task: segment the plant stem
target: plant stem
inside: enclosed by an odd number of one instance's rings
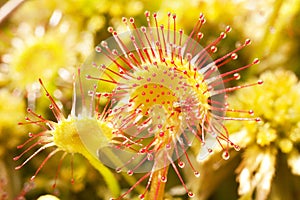
[[[112,172],[97,159],[93,156],[88,153],[85,155],[84,155],[89,161],[93,166],[95,168],[96,168],[103,177],[109,189],[114,197],[117,197],[120,193],[120,188],[117,180]]]
[[[161,179],[161,177],[164,175],[162,174],[167,175],[168,171],[168,166],[165,166],[167,167],[161,169],[154,172],[153,175],[151,186],[148,196],[148,199],[151,200],[163,200],[164,198],[165,188],[166,182],[162,182]]]

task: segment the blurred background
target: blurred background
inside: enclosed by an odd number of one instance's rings
[[[0,172],[0,200],[14,199],[23,189],[28,187],[28,181],[48,152],[37,156],[20,170],[13,169],[21,163],[13,161],[13,157],[21,153],[16,147],[26,141],[29,132],[38,132],[38,126],[17,126],[18,122],[24,121],[27,106],[48,119],[55,119],[49,109],[49,103],[38,82],[38,78],[42,79],[47,88],[67,115],[71,108],[73,75],[97,44],[111,35],[106,31],[110,25],[119,31],[126,30],[121,20],[122,16],[135,18],[137,26],[146,25],[145,10],[158,13],[159,23],[166,22],[168,12],[177,13],[178,25],[188,34],[196,23],[200,13],[205,14],[207,22],[202,30],[204,35],[201,45],[205,46],[214,40],[228,24],[233,28],[226,39],[220,43],[216,58],[235,48],[247,38],[252,39],[252,44],[239,53],[239,59],[232,64],[228,65],[226,71],[245,65],[257,57],[261,59],[261,63],[241,73],[241,79],[234,84],[239,84],[263,78],[265,84],[261,87],[253,87],[230,94],[229,103],[235,108],[255,110],[255,116],[262,117],[262,123],[256,124],[249,122],[234,122],[226,123],[234,141],[242,147],[239,153],[233,150],[228,161],[223,161],[217,148],[214,154],[201,163],[197,163],[202,176],[197,180],[188,169],[183,172],[188,184],[196,194],[195,199],[209,199],[213,200],[226,199],[300,199],[299,187],[300,163],[300,86],[298,81],[300,74],[300,0],[267,0],[263,1],[229,0],[152,1],[142,0],[51,0],[0,0]],[[70,160],[66,159],[62,165],[57,187],[52,189],[59,157],[52,158],[42,170],[36,179],[34,187],[26,194],[26,199],[35,199],[48,193],[61,199],[108,199],[105,195],[106,187],[100,174],[79,154],[74,161],[74,171],[75,183],[71,184]],[[187,199],[180,187],[180,183],[171,171],[169,181],[174,176],[174,181],[170,181],[166,189],[166,199]],[[129,185],[120,181],[120,186],[126,191]],[[197,148],[188,153],[197,155]],[[133,193],[131,199],[137,198],[137,194]]]

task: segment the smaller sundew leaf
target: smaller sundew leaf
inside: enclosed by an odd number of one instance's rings
[[[31,179],[32,182],[51,157],[57,154],[57,152],[64,152],[58,165],[57,173],[55,177],[55,183],[52,187],[56,187],[56,180],[62,162],[67,154],[72,156],[77,153],[82,154],[99,172],[103,177],[110,191],[113,196],[118,196],[120,192],[119,185],[113,173],[104,165],[100,162],[96,155],[96,149],[109,143],[111,132],[109,128],[104,124],[97,120],[97,116],[91,117],[81,116],[80,118],[71,115],[67,118],[64,117],[61,110],[57,105],[54,99],[48,91],[40,79],[40,83],[46,92],[46,96],[50,99],[51,104],[50,108],[56,118],[57,122],[51,121],[46,119],[40,115],[36,114],[32,109],[27,109],[29,117],[26,117],[26,123],[19,123],[20,125],[33,124],[42,127],[44,131],[36,134],[30,133],[29,138],[24,144],[17,147],[20,149],[26,148],[20,155],[15,157],[14,160],[18,160],[27,154],[32,150],[37,148],[22,164],[16,167],[17,170],[21,169],[24,165],[34,158],[38,154],[51,147],[53,149],[42,162]],[[21,192],[20,197],[25,196],[27,192]],[[73,173],[73,165],[71,164],[72,175]],[[86,149],[87,146],[95,149]],[[88,143],[88,145],[84,145],[83,141]],[[79,133],[85,134],[85,136],[79,135]],[[99,132],[100,127],[104,130]],[[135,180],[129,179],[132,183]],[[84,138],[88,138],[88,140],[84,140]],[[95,154],[90,153],[95,151]],[[72,176],[72,183],[74,180]],[[51,124],[51,126],[47,125]]]

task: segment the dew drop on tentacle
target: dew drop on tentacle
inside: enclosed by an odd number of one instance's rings
[[[222,154],[222,157],[224,160],[228,160],[230,157],[230,155],[228,151],[224,151]]]
[[[140,194],[139,197],[140,200],[144,200],[145,199],[145,195],[144,194]]]
[[[180,168],[184,168],[185,167],[185,163],[181,161],[178,163],[178,165]]]
[[[165,176],[161,176],[161,182],[162,182],[166,183],[167,181],[167,177]]]
[[[118,167],[117,169],[116,167],[116,172],[119,173],[122,171],[122,168]]]
[[[133,171],[132,170],[128,170],[127,173],[129,176],[133,175]]]
[[[234,148],[236,151],[240,151],[240,146],[236,144],[234,144]]]
[[[197,171],[194,172],[195,177],[198,177],[196,178],[200,177],[200,173]]]
[[[193,192],[188,192],[188,196],[191,198],[195,196]]]

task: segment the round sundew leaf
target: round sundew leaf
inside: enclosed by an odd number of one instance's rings
[[[210,54],[204,49],[191,37],[185,35],[179,31],[164,30],[143,27],[119,34],[113,32],[113,36],[102,42],[96,47],[95,51],[80,69],[80,75],[77,81],[76,90],[75,114],[79,116],[93,116],[95,112],[98,113],[98,119],[111,128],[112,139],[103,141],[99,138],[95,138],[93,134],[97,135],[97,126],[87,128],[83,123],[77,128],[82,141],[91,154],[97,156],[102,163],[118,171],[126,171],[131,170],[135,173],[142,173],[163,168],[179,158],[191,146],[194,139],[200,140],[203,145],[199,151],[198,159],[202,160],[206,157],[217,142],[217,134],[213,128],[209,128],[214,114],[220,118],[213,120],[220,123],[225,111],[221,109],[224,105],[225,93],[214,93],[214,91],[222,91],[224,88],[222,80],[214,63],[210,58]],[[99,111],[99,98],[106,98],[107,102],[103,111]],[[109,92],[102,92],[106,86],[113,89]],[[212,105],[218,109],[210,109]]]

